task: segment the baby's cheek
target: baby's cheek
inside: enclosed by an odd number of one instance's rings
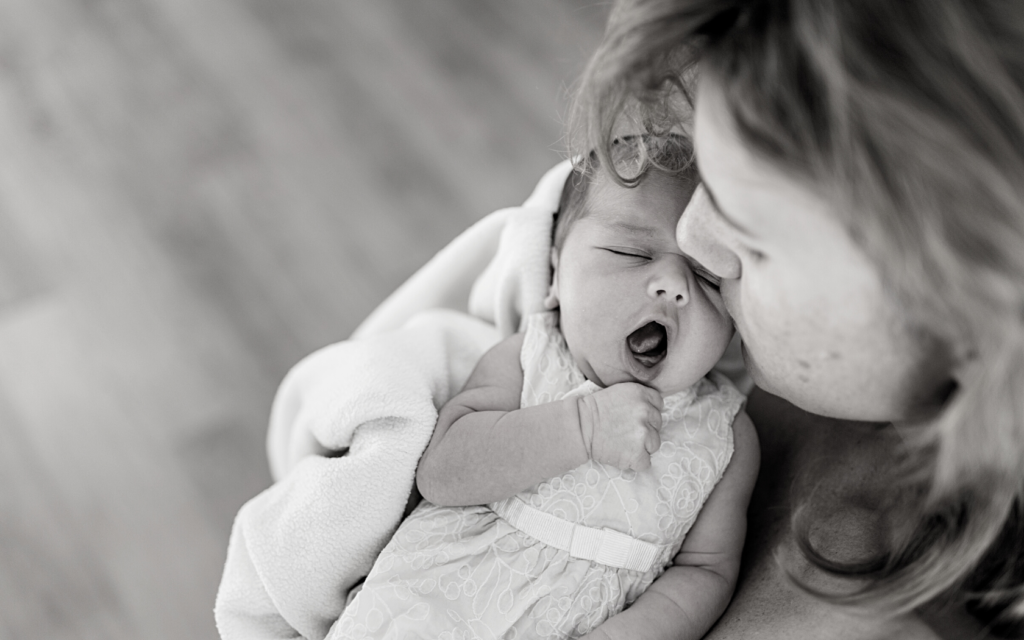
[[[724,351],[735,331],[733,319],[728,313],[722,301],[719,297],[717,301],[707,300],[702,309],[702,331],[707,342],[714,348],[720,348]]]

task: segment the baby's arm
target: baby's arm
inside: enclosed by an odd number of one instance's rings
[[[524,336],[518,333],[498,344],[482,357],[463,390],[440,410],[436,428],[417,470],[417,486],[423,497],[432,503],[447,506],[486,504],[508,497],[576,467],[591,459],[625,468],[642,468],[649,463],[649,453],[660,445],[656,428],[660,427],[660,394],[636,383],[621,383],[582,398],[571,398],[520,409],[523,379],[520,355]]]
[[[481,358],[462,391],[441,408],[434,434],[417,468],[417,485],[424,498],[433,503],[448,506],[482,504],[506,498],[541,481],[580,465],[588,459],[580,433],[576,399],[566,400],[520,409],[523,375],[519,357],[524,337],[520,332],[501,342]]]
[[[744,411],[733,420],[734,452],[728,468],[703,507],[672,564],[630,608],[611,618],[586,637],[590,640],[607,639],[659,639],[696,640],[704,636],[724,611],[730,600],[736,583],[746,531],[746,512],[759,469],[760,451],[756,432],[750,419]]]

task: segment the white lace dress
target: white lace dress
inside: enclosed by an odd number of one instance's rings
[[[679,549],[707,497],[724,472],[733,451],[732,421],[746,398],[724,377],[713,373],[690,388],[664,399],[662,446],[652,457],[650,470],[636,473],[590,462],[506,500],[487,506],[448,508],[424,502],[403,523],[379,557],[361,589],[332,628],[327,638],[426,638],[442,640],[477,638],[571,638],[583,635],[633,602],[665,569]],[[531,406],[597,390],[573,362],[557,326],[557,313],[549,312],[527,317],[521,360],[525,377],[521,406]]]

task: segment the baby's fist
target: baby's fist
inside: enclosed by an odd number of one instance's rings
[[[599,463],[611,465],[623,470],[642,471],[650,466],[650,456],[660,448],[661,442],[660,438],[662,398],[658,391],[634,382],[626,382],[613,385],[577,400],[583,442],[591,459]]]

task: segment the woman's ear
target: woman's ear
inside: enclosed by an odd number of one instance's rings
[[[543,305],[546,310],[553,310],[559,307],[558,292],[557,284],[558,278],[558,253],[556,248],[552,247],[550,253],[550,258],[552,269],[552,275],[548,293],[543,301]]]

